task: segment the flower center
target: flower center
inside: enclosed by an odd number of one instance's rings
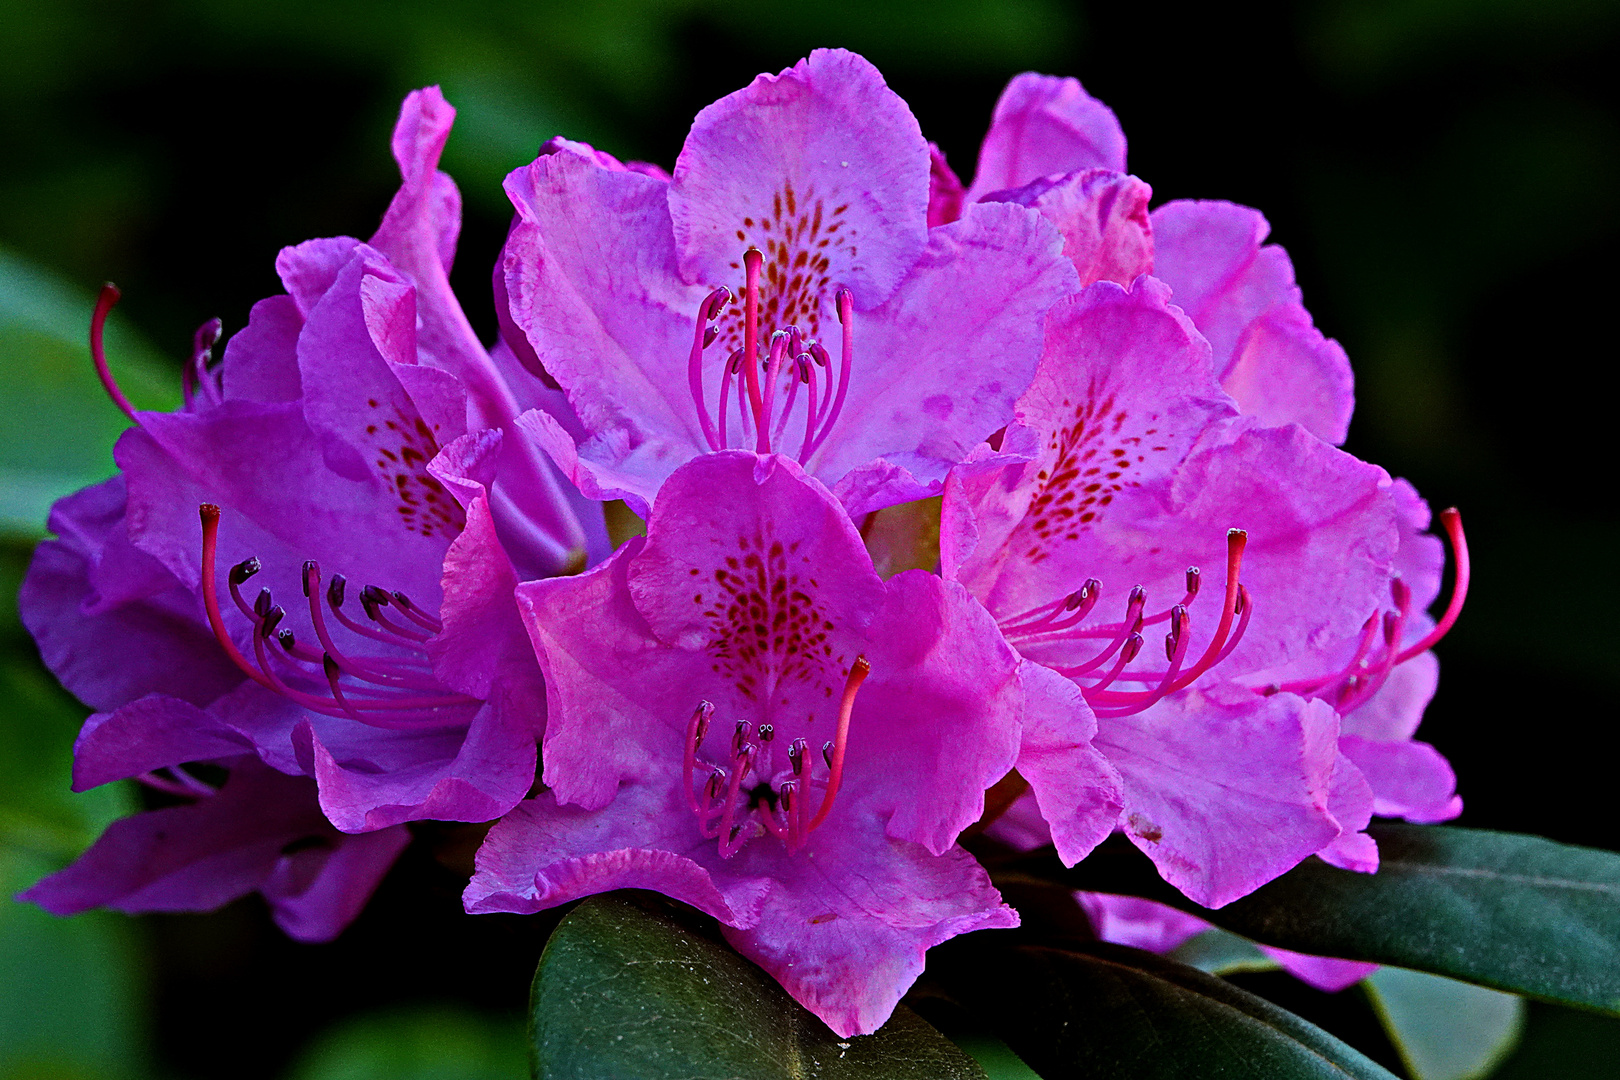
[[[838,418],[847,395],[853,358],[853,296],[847,288],[838,288],[833,299],[842,329],[839,372],[835,380],[828,351],[794,324],[774,329],[762,355],[760,316],[760,280],[763,255],[751,246],[744,254],[744,342],[727,356],[719,372],[716,409],[711,419],[703,369],[704,355],[719,335],[713,323],[734,298],[731,290],[723,286],[712,291],[699,306],[689,362],[689,385],[706,441],[714,451],[731,447],[730,419],[733,408],[737,416],[741,446],[762,453],[785,452],[797,440],[796,458],[802,465],[825,441]],[[802,407],[803,431],[787,432],[799,398],[801,386],[805,387]],[[730,402],[733,377],[739,382],[734,408]]]
[[[1393,610],[1373,613],[1365,623],[1358,644],[1349,662],[1342,668],[1325,675],[1267,686],[1261,692],[1267,695],[1285,691],[1327,700],[1342,716],[1365,704],[1383,685],[1395,667],[1427,651],[1448,633],[1460,614],[1466,598],[1470,577],[1470,559],[1459,512],[1454,507],[1441,512],[1440,520],[1452,550],[1454,566],[1453,590],[1445,612],[1432,631],[1410,646],[1401,647],[1402,634],[1411,609],[1411,589],[1398,577],[1391,582]]]
[[[208,503],[199,507],[203,530],[202,587],[206,613],[214,635],[234,663],[253,680],[308,709],[329,716],[352,719],[377,728],[414,731],[433,730],[465,725],[480,701],[448,690],[434,676],[426,643],[444,628],[439,620],[399,593],[368,585],[358,595],[367,624],[343,611],[348,583],[342,575],[333,575],[322,595],[320,566],[312,560],[303,563],[302,584],[318,649],[298,640],[290,628],[280,626],[287,613],[264,588],[251,605],[243,597],[239,587],[262,569],[256,556],[232,566],[227,576],[230,595],[239,611],[253,624],[254,664],[239,650],[225,626],[217,591],[216,557],[220,509]],[[392,656],[361,656],[338,647],[326,619],[327,610],[348,634],[390,647]],[[280,649],[269,647],[273,636]]]
[[[715,710],[711,702],[701,700],[688,723],[683,752],[683,784],[689,805],[705,838],[719,838],[719,855],[728,859],[753,837],[767,831],[779,839],[791,855],[802,849],[811,834],[827,820],[842,783],[851,714],[858,691],[871,669],[864,656],[858,656],[849,670],[840,702],[835,737],[821,747],[826,773],[817,777],[806,738],[796,738],[787,746],[785,767],[775,759],[776,735],[774,724],[738,721],[730,738],[725,764],[714,764],[701,753]],[[810,807],[818,791],[821,797],[813,814]]]
[[[1131,590],[1122,622],[1089,624],[1085,621],[1099,599],[1101,584],[1096,578],[1088,579],[1079,589],[1044,605],[998,621],[1006,640],[1021,651],[1033,646],[1093,640],[1101,642],[1101,648],[1086,661],[1053,669],[1077,682],[1083,695],[1099,717],[1119,717],[1141,712],[1169,694],[1185,688],[1232,653],[1244,634],[1253,610],[1253,602],[1239,578],[1247,537],[1245,531],[1234,529],[1228,531],[1226,581],[1223,605],[1215,633],[1201,657],[1184,669],[1191,640],[1189,608],[1199,594],[1201,574],[1196,566],[1186,572],[1186,594],[1176,605],[1151,616],[1145,615],[1146,592],[1140,585]],[[1147,626],[1167,621],[1170,627],[1165,639],[1166,670],[1126,670],[1145,644],[1141,631]],[[1127,691],[1114,689],[1115,683],[1140,684],[1144,689]],[[1094,682],[1083,683],[1079,680],[1102,669],[1107,668]]]

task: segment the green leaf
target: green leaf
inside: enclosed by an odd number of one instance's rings
[[[138,1075],[143,1058],[144,1024],[138,942],[126,917],[95,911],[64,920],[11,897],[72,859],[112,820],[133,809],[126,784],[110,785],[77,795],[70,791],[71,748],[85,711],[34,664],[0,658],[0,974],[0,1080],[49,1076],[113,1080]]]
[[[1383,822],[1370,827],[1380,849],[1381,870],[1370,875],[1336,869],[1314,857],[1248,896],[1215,911],[1196,906],[1161,881],[1144,856],[1118,843],[1109,843],[1071,870],[1063,870],[1050,855],[1016,861],[1017,868],[1088,890],[1142,896],[1176,906],[1258,942],[1308,954],[1366,961],[1429,972],[1511,992],[1620,1014],[1620,855],[1517,834]]]
[[[1026,946],[962,950],[938,973],[964,1006],[978,1012],[1021,1058],[1044,1077],[1129,1077],[1133,1080],[1203,1080],[1207,1077],[1273,1080],[1393,1080],[1391,1074],[1349,1046],[1294,1015],[1219,978],[1152,953],[1099,942],[1079,949]]]
[[[95,298],[0,248],[0,410],[0,534],[37,536],[42,533],[49,504],[59,497],[113,474],[112,446],[129,421],[106,397],[93,370],[87,336]],[[137,408],[171,409],[179,403],[178,378],[121,319],[110,318],[106,338],[109,363],[122,389]]]
[[[461,1008],[424,1006],[365,1015],[347,1020],[322,1034],[303,1052],[289,1074],[289,1080],[520,1080],[525,1074],[526,1049],[521,1016],[503,1017],[486,1016]]]
[[[1524,1028],[1525,1003],[1517,996],[1414,971],[1386,966],[1366,979],[1367,991],[1385,1027],[1414,1080],[1475,1080],[1489,1075],[1515,1047]]]
[[[1278,963],[1259,949],[1253,942],[1234,934],[1218,929],[1211,929],[1194,936],[1167,954],[1174,960],[1213,975],[1275,970],[1279,967]]]
[[[984,1079],[973,1060],[903,1005],[877,1034],[843,1040],[787,995],[775,980],[723,943],[697,930],[695,919],[656,909],[618,894],[587,899],[562,920],[541,957],[531,994],[531,1039],[535,1077],[545,1080],[658,1080],[662,1078],[803,1078]]]

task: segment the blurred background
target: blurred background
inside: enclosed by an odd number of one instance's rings
[[[555,133],[669,167],[697,108],[820,45],[846,45],[876,62],[966,179],[998,90],[1022,69],[1074,75],[1117,111],[1130,140],[1130,167],[1164,199],[1215,196],[1262,208],[1290,253],[1318,327],[1345,345],[1357,370],[1359,406],[1349,449],[1413,481],[1435,506],[1461,505],[1474,551],[1474,590],[1461,625],[1440,649],[1444,677],[1422,733],[1455,763],[1467,807],[1461,823],[1616,849],[1613,765],[1593,744],[1614,727],[1620,642],[1605,580],[1620,548],[1611,466],[1618,372],[1612,331],[1620,186],[1620,5],[1610,0],[1339,0],[1175,6],[1028,0],[752,0],[462,0],[458,3],[0,0],[0,1078],[518,1077],[525,1074],[521,1009],[547,920],[460,914],[458,877],[439,860],[455,838],[414,845],[357,923],[334,945],[301,947],[279,937],[256,897],[209,916],[51,918],[8,897],[69,859],[138,797],[119,787],[68,795],[69,748],[85,710],[55,687],[15,617],[14,594],[51,499],[108,474],[121,416],[98,391],[83,343],[96,285],[111,278],[126,295],[109,337],[118,373],[139,406],[173,405],[192,329],[217,314],[234,333],[255,300],[280,290],[272,265],[279,247],[319,235],[370,235],[397,181],[387,137],[402,94],[438,82],[460,114],[443,163],[462,188],[467,213],[453,280],[476,327],[492,336],[488,276],[510,215],[499,182]],[[1614,1077],[1620,1024],[1532,1004],[1523,1040],[1494,1076]],[[1360,989],[1329,997],[1269,974],[1243,983],[1324,1024],[1399,1069]]]

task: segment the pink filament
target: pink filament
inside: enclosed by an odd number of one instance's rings
[[[119,289],[110,282],[102,286],[93,314],[90,332],[90,347],[93,360],[98,376],[109,399],[132,421],[136,420],[135,409],[121,390],[110,371],[104,349],[103,337],[105,324],[112,308],[119,301],[121,294]]]
[[[319,659],[332,698],[328,699],[291,687],[276,674],[266,644],[283,614],[277,607],[262,616],[242,600],[234,579],[230,582],[233,599],[254,624],[253,646],[256,663],[250,663],[234,642],[224,624],[217,590],[217,550],[220,509],[210,503],[199,507],[203,535],[201,584],[206,615],[214,636],[234,664],[250,679],[306,708],[328,716],[350,718],[371,726],[394,730],[435,730],[465,724],[465,715],[445,715],[441,710],[477,705],[476,699],[447,691],[423,671],[416,675],[387,660],[354,661],[335,648],[311,584],[319,584],[319,567],[307,563],[304,573],[305,589],[310,595],[311,622],[326,652],[317,654],[287,639],[277,659],[302,675],[308,674],[296,661]],[[421,652],[425,635],[391,636],[373,631],[366,635],[392,645]],[[337,682],[341,673],[373,685],[352,688],[362,696],[352,698]],[[345,625],[362,632],[369,629],[352,624],[329,595],[330,610]],[[422,693],[402,694],[397,690],[414,690]],[[268,591],[260,599],[268,605]]]

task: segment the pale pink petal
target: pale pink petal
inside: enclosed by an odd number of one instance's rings
[[[1095,168],[1124,172],[1126,167],[1126,139],[1112,110],[1088,94],[1077,80],[1023,72],[1011,80],[998,101],[980,152],[977,173],[966,197],[970,202],[996,191],[1022,186],[1042,177]]]
[[[1134,844],[1151,858],[1165,879],[1202,906],[1219,907],[1252,891],[1332,841],[1341,829],[1327,808],[1336,752],[1337,717],[1327,704],[1281,693],[1268,698],[1241,692],[1220,699],[1194,689],[1177,695],[1135,716],[1100,720],[1096,744],[1119,770],[1124,782],[1123,828]]]
[[[1257,317],[1242,331],[1222,381],[1223,388],[1236,400],[1242,412],[1269,426],[1296,422],[1329,443],[1341,445],[1347,436],[1354,403],[1354,382],[1348,358],[1338,343],[1321,335],[1302,306],[1288,302]]]
[[[807,471],[831,486],[853,469],[877,457],[900,465],[937,493],[946,471],[1013,416],[1013,404],[1034,375],[1041,351],[1041,314],[1077,287],[1072,270],[1058,255],[1060,238],[1038,215],[1011,205],[983,204],[970,207],[959,222],[929,231],[927,251],[899,291],[878,310],[854,315],[854,358],[848,399],[827,442],[807,463]]]
[[[841,285],[852,289],[858,311],[886,301],[922,252],[926,240],[931,156],[913,115],[868,61],[844,50],[821,50],[776,76],[760,75],[749,85],[700,111],[675,166],[668,198],[683,279],[708,286],[741,284],[742,252],[751,245],[764,252],[772,300],[766,301],[767,323],[778,326],[806,320],[792,312],[802,290],[812,306]]]
[[[1104,754],[1092,745],[1097,726],[1096,718],[1073,682],[1040,665],[1026,660],[1019,667],[1025,694],[1025,710],[1017,770],[1027,780],[1059,856],[1066,865],[1074,865],[1115,829],[1124,806],[1120,775]]]
[[[1448,762],[1429,744],[1411,741],[1380,741],[1347,734],[1340,739],[1340,748],[1366,775],[1374,797],[1373,809],[1377,815],[1397,817],[1423,824],[1449,820],[1461,813],[1462,801],[1456,794],[1456,776]]]
[[[1033,181],[1022,187],[992,194],[989,199],[1014,202],[1037,210],[1059,230],[1064,240],[1063,254],[1074,264],[1083,286],[1104,279],[1128,286],[1139,276],[1154,269],[1154,242],[1147,209],[1152,190],[1136,177],[1101,169],[1091,169]]]

